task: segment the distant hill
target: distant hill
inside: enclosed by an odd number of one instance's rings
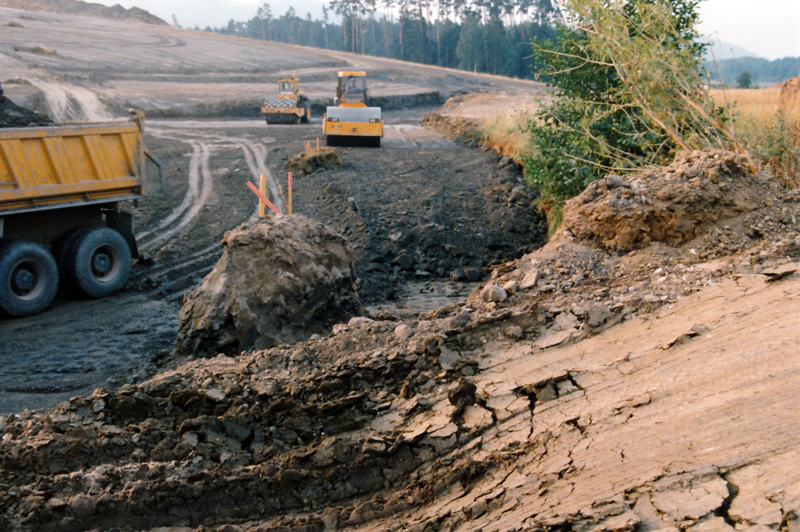
[[[709,46],[706,51],[706,55],[705,59],[709,61],[714,60],[720,61],[721,60],[732,59],[746,57],[753,57],[758,58],[758,55],[740,46],[715,39],[710,39],[706,38],[704,41],[709,44]]]
[[[742,57],[735,59],[726,59],[713,62],[709,61],[705,63],[705,68],[710,73],[712,83],[721,81],[730,85],[735,85],[737,77],[745,70],[750,72],[753,83],[760,85],[773,84],[800,75],[800,57],[789,57],[770,61],[762,58],[750,57]]]
[[[150,24],[167,25],[165,21],[137,7],[126,9],[119,5],[115,5],[110,7],[94,3],[89,3],[78,0],[0,0],[0,7],[4,7],[36,11],[41,11],[76,14],[118,19],[136,20]]]

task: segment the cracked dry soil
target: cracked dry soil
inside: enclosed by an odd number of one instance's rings
[[[795,273],[800,247],[796,226],[800,193],[782,190],[739,155],[718,152],[685,154],[668,168],[625,179],[610,175],[567,206],[564,226],[544,248],[495,267],[489,280],[465,301],[402,320],[390,315],[354,318],[325,337],[261,351],[194,360],[139,384],[99,389],[53,408],[8,417],[2,424],[0,490],[3,529],[16,531],[129,530],[245,532],[291,530],[570,530],[577,531],[692,530],[796,530],[800,505],[797,396],[800,374],[796,320],[800,283]],[[608,239],[607,227],[620,222],[642,225],[638,238]],[[692,214],[692,234],[670,217]],[[722,190],[749,201],[719,201]]]

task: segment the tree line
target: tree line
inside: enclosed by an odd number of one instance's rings
[[[283,15],[275,16],[268,1],[261,4],[254,18],[244,21],[230,20],[226,27],[205,29],[217,33],[371,55],[478,72],[504,75],[521,78],[532,77],[536,66],[531,53],[530,40],[546,41],[556,36],[554,22],[560,16],[556,0],[334,0],[323,8],[322,19],[314,19],[309,12],[301,18],[292,6]]]
[[[777,83],[800,75],[800,57],[786,57],[770,61],[762,58],[748,57],[722,60],[714,62],[706,62],[704,66],[709,73],[712,83],[722,83],[733,86],[737,84],[739,78],[744,72],[748,73],[753,84],[768,84]]]

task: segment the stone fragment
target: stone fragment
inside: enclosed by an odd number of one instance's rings
[[[516,293],[520,286],[519,282],[515,281],[509,281],[505,283],[504,283],[502,287],[507,293],[507,294],[512,295]]]
[[[516,340],[523,338],[524,334],[523,329],[517,325],[513,325],[508,327],[504,330],[504,334],[509,338]]]
[[[496,285],[486,285],[481,292],[481,298],[486,302],[500,302],[504,301],[508,298],[506,291],[502,288]]]
[[[541,349],[545,349],[559,345],[565,342],[571,337],[573,332],[577,332],[573,329],[564,331],[556,331],[551,329],[535,343]]]
[[[450,349],[443,345],[441,347],[441,352],[438,359],[440,364],[444,370],[452,370],[460,363],[462,359],[459,353]]]
[[[519,285],[520,290],[527,290],[536,286],[540,278],[540,273],[538,269],[534,268],[526,273]]]
[[[718,478],[687,489],[683,489],[677,486],[673,489],[657,492],[651,495],[651,500],[654,506],[662,512],[670,515],[674,520],[679,521],[686,519],[698,519],[711,513],[718,509],[729,495],[727,484],[723,479]]]
[[[402,339],[407,339],[412,337],[416,333],[411,327],[404,323],[400,323],[394,330],[394,333],[397,338]]]
[[[448,325],[453,328],[458,329],[462,328],[469,323],[471,318],[471,314],[468,310],[463,310],[455,316],[451,317],[448,321]]]
[[[474,405],[466,407],[462,415],[465,427],[472,430],[482,430],[491,426],[494,422],[491,412],[480,406]]]
[[[576,329],[578,326],[578,320],[576,316],[570,312],[562,312],[557,316],[555,321],[556,329],[561,330],[567,330]]]
[[[605,305],[595,305],[589,310],[587,323],[592,327],[598,327],[607,321],[611,317],[612,313]]]
[[[359,316],[351,318],[346,325],[351,328],[359,328],[363,326],[369,326],[375,323],[375,320],[362,316]]]

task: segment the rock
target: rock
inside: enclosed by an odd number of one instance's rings
[[[502,288],[496,285],[486,285],[481,292],[481,297],[483,301],[488,302],[500,302],[505,301],[508,297],[506,291]]]
[[[560,330],[573,330],[577,328],[578,324],[578,320],[576,316],[569,312],[561,312],[556,318],[555,322],[557,327],[556,328]]]
[[[455,282],[462,282],[466,280],[467,280],[467,278],[464,269],[455,269],[457,270],[453,270],[450,274],[450,279]]]
[[[394,263],[401,267],[404,270],[409,271],[413,270],[416,262],[416,258],[412,254],[403,252],[394,259]]]
[[[351,318],[346,325],[351,328],[356,328],[367,327],[371,325],[376,323],[375,320],[366,317],[360,316]]]
[[[480,406],[474,405],[470,405],[465,408],[463,414],[464,426],[469,429],[476,430],[482,430],[492,425],[494,422],[491,412]]]
[[[401,323],[395,328],[394,332],[395,336],[401,339],[407,339],[412,337],[416,333],[412,328],[405,324]]]
[[[467,281],[471,282],[475,282],[479,281],[484,277],[484,273],[481,268],[473,267],[464,268],[464,274]]]
[[[455,351],[451,350],[444,346],[441,346],[441,351],[438,359],[440,364],[444,370],[453,370],[462,359],[459,353]]]
[[[536,286],[540,278],[540,274],[539,269],[533,268],[526,273],[519,285],[519,290],[527,290]]]
[[[587,324],[592,327],[598,327],[604,323],[611,317],[612,313],[605,305],[596,305],[589,309]]]
[[[511,204],[527,200],[529,200],[529,197],[525,189],[525,187],[521,186],[515,186],[512,190],[510,195],[508,199],[508,203]]]
[[[513,295],[519,288],[519,283],[516,281],[509,281],[505,283],[504,283],[502,287],[507,293],[509,295]]]
[[[455,329],[460,329],[469,323],[471,318],[471,314],[468,310],[463,310],[458,314],[448,319],[448,326]]]
[[[326,226],[301,215],[291,215],[250,221],[227,233],[223,243],[225,248],[222,257],[200,287],[185,296],[179,319],[177,351],[184,354],[197,354],[211,352],[237,353],[248,348],[261,349],[280,344],[304,340],[329,328],[338,320],[362,313],[355,285],[355,274],[352,248],[346,240]]]
[[[504,330],[504,334],[509,338],[517,340],[522,339],[524,335],[523,329],[517,325],[513,325],[508,327]]]

